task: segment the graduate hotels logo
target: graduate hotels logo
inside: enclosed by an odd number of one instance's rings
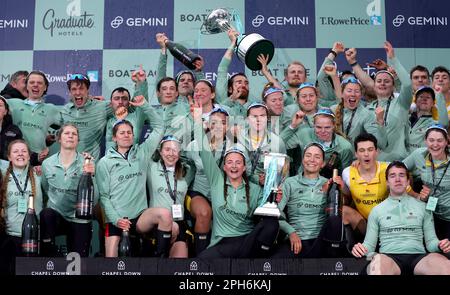
[[[49,33],[51,37],[58,36],[81,36],[85,30],[89,30],[93,28],[95,24],[94,17],[96,16],[92,13],[81,9],[81,5],[80,0],[73,0],[67,4],[64,11],[55,10],[53,7],[46,10],[43,14],[41,23],[44,30],[45,30]]]

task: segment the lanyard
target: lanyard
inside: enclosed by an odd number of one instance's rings
[[[168,190],[170,195],[174,202],[175,205],[176,203],[176,199],[177,181],[176,177],[175,170],[173,174],[174,178],[174,190],[171,189],[170,181],[169,180],[168,176],[168,172],[164,163],[163,162],[161,163],[162,165]]]
[[[221,167],[224,157],[226,149],[226,140],[225,138],[223,144],[222,149],[221,156],[218,163],[217,164],[219,168]]]
[[[24,188],[22,189],[20,186],[19,182],[14,173],[14,171],[11,171],[11,174],[15,183],[17,188],[23,197],[27,188],[29,177],[29,173],[27,172]]]
[[[433,191],[432,195],[435,196],[436,191],[445,175],[450,163],[450,161],[448,161],[441,177],[437,184],[435,184],[435,177],[436,179],[434,163],[431,155],[429,155],[429,159],[431,163],[432,180],[433,184]]]
[[[384,119],[384,126],[387,126],[387,117],[389,110],[391,102],[392,99],[390,97],[388,100],[387,106],[385,110]],[[376,106],[377,107],[378,107],[378,103],[379,103],[377,99]]]
[[[353,111],[352,109],[352,114],[348,125],[347,126],[345,130],[345,135],[348,136],[348,134],[352,125],[352,122],[354,118],[357,108],[356,107]],[[344,119],[342,115],[342,120]],[[343,123],[342,121],[342,125],[344,125]]]

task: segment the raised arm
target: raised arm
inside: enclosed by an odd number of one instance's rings
[[[361,67],[358,63],[357,60],[357,52],[356,48],[351,48],[346,51],[345,52],[345,56],[347,61],[352,68],[353,71],[355,75],[366,88],[373,89],[374,85],[374,81],[373,80]]]
[[[227,99],[228,95],[228,69],[231,62],[234,51],[236,44],[236,39],[239,34],[234,30],[229,30],[227,33],[230,40],[230,44],[225,53],[218,67],[217,73],[216,88],[216,97],[217,103],[222,104]]]
[[[156,83],[162,79],[163,78],[167,76],[167,51],[165,43],[168,39],[168,37],[164,34],[166,33],[157,33],[155,39],[156,37],[156,42],[160,45],[161,51],[158,62],[158,65],[156,79]]]
[[[401,84],[401,88],[400,93],[398,98],[401,106],[409,111],[413,98],[411,84],[411,80],[408,73],[404,67],[402,66],[400,62],[395,56],[394,49],[389,41],[385,41],[384,46],[388,58],[390,62],[394,68],[400,80]]]

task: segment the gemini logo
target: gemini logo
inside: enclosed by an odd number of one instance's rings
[[[263,15],[259,15],[255,17],[252,21],[252,25],[257,28],[258,27],[264,22],[264,17]]]
[[[402,15],[398,15],[393,19],[393,23],[394,27],[399,27],[404,23],[405,19],[406,18]]]
[[[124,22],[127,27],[146,27],[167,26],[168,22],[166,17],[159,18],[155,17],[146,18],[138,17],[130,17],[125,20],[122,16],[116,16],[111,22],[110,24],[113,29],[119,28]]]
[[[404,17],[406,16],[401,15],[397,15],[393,20],[392,22],[393,26],[399,28],[406,20],[408,25],[413,26],[447,26],[448,24],[448,19],[447,17],[417,16],[411,16],[407,18]]]
[[[309,25],[309,17],[307,16],[270,16],[266,18],[262,15],[258,15],[252,20],[252,24],[255,28],[259,27],[266,22],[268,25],[273,26],[300,26],[305,25],[303,26]]]
[[[119,27],[123,22],[123,17],[119,16],[116,16],[111,22],[111,27],[115,29]]]

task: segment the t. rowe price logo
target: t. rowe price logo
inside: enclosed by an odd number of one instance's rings
[[[263,15],[257,15],[252,21],[252,23],[253,27],[257,28],[266,23],[271,26],[305,26],[309,25],[309,17],[307,16],[270,16],[266,17]]]
[[[58,31],[58,36],[78,36],[82,35],[82,29],[89,29],[93,28],[95,22],[93,18],[95,14],[89,14],[85,11],[78,16],[73,15],[73,14],[68,17],[57,17],[54,9],[48,9],[44,14],[42,21],[42,25],[44,29],[49,31],[52,38],[54,35],[55,31]]]
[[[113,29],[119,28],[124,22],[126,26],[131,27],[148,27],[163,26],[167,26],[168,24],[167,18],[165,17],[157,18],[159,17],[142,18],[144,17],[130,17],[125,19],[121,16],[116,16],[111,22],[110,24]]]
[[[406,18],[404,15],[397,15],[393,20],[392,22],[393,26],[397,28],[401,26],[406,21],[408,25],[413,26],[447,26],[448,24],[448,18],[446,17],[418,16],[411,16]]]
[[[382,25],[381,10],[381,0],[374,0],[367,5],[366,10],[367,15],[370,17],[370,24],[375,25]]]

